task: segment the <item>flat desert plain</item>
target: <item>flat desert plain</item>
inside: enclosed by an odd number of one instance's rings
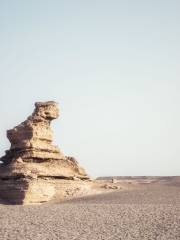
[[[171,240],[180,239],[180,184],[179,177],[169,179],[164,178],[158,179],[152,178],[132,179],[119,178],[116,184],[122,187],[109,192],[104,192],[96,195],[92,195],[58,203],[57,201],[40,205],[22,206],[0,204],[0,240],[62,240],[129,240],[133,239],[140,240]],[[102,179],[98,182],[108,181]]]

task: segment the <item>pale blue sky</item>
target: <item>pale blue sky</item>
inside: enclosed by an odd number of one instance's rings
[[[33,110],[34,101],[54,100],[60,102],[61,118],[52,124],[55,134],[55,143],[59,145],[65,154],[75,156],[91,176],[108,175],[180,175],[180,16],[180,0],[174,0],[110,0],[50,0],[33,0],[29,1],[19,0],[0,0],[0,111],[1,115],[0,134],[0,155],[10,146],[6,138],[6,130],[13,127],[24,120]]]

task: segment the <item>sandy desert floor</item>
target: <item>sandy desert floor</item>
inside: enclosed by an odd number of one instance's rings
[[[153,183],[155,184],[140,184],[130,190],[121,191],[119,190],[114,192],[101,194],[72,200],[59,204],[48,204],[28,206],[24,206],[0,205],[0,240],[57,240],[106,240],[128,240],[133,239],[142,240],[180,240],[180,186]]]

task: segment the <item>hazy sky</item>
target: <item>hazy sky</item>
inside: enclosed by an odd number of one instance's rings
[[[65,154],[75,156],[82,166],[86,168],[89,174],[93,176],[106,175],[180,175],[180,13],[180,0],[43,0],[0,0],[0,113],[1,117],[0,128],[0,155],[10,146],[6,136],[6,130],[11,128],[23,121],[32,113],[35,101],[54,100],[60,103],[61,117],[52,124],[55,134],[55,143],[59,145]]]

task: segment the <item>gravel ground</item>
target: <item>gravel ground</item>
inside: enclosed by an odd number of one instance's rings
[[[20,206],[0,205],[0,240],[57,240],[104,240],[117,240],[121,239],[126,240],[135,239],[139,240],[143,239],[154,240],[180,240],[180,187],[152,185],[146,187],[142,186],[135,190],[131,191],[117,192],[104,194],[73,200],[59,204],[49,204],[29,206]]]

